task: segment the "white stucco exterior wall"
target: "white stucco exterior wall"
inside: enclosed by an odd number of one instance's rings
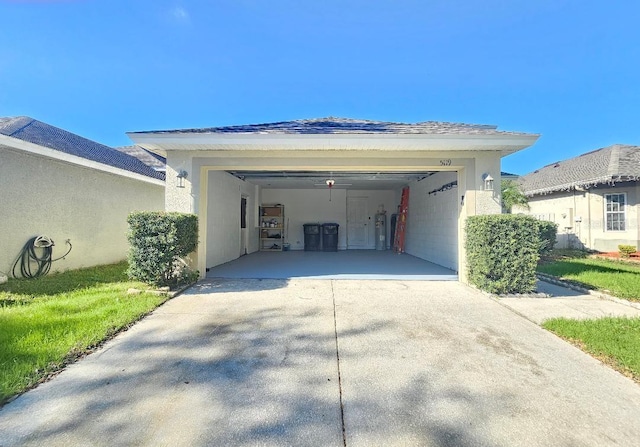
[[[457,180],[456,172],[439,172],[419,182],[413,182],[410,187],[406,240],[406,252],[412,255],[457,271],[458,267],[458,217],[460,204],[458,187],[432,194],[428,193]]]
[[[475,169],[470,169],[466,172],[471,178],[467,177],[467,189],[474,191],[475,199],[475,210],[473,214],[479,215],[492,214],[499,214],[502,212],[501,201],[501,191],[500,187],[501,177],[501,158],[499,153],[493,152],[488,152],[484,153],[478,153],[474,160]],[[488,173],[494,180],[494,189],[489,191],[485,190],[483,178]]]
[[[65,240],[69,238],[74,248],[65,259],[55,262],[52,266],[53,272],[117,262],[126,258],[128,247],[126,236],[128,226],[126,220],[129,212],[143,210],[164,210],[164,190],[163,186],[52,159],[16,150],[1,148],[0,153],[0,271],[8,273],[24,244],[33,236],[45,235],[56,241],[52,256],[59,257],[66,251]]]
[[[240,202],[243,196],[247,198],[247,211],[246,220],[247,254],[258,250],[258,228],[256,228],[258,203],[255,186],[239,179],[223,171],[212,170],[207,173],[208,178],[207,185],[208,190],[207,197],[207,220],[199,223],[206,228],[206,242],[207,246],[206,265],[209,268],[238,258],[241,254]]]
[[[195,192],[197,189],[199,177],[198,172],[194,170],[193,163],[193,159],[191,155],[178,152],[168,152],[166,162],[166,177],[165,202],[167,211],[187,213],[196,213],[197,206],[195,198]],[[182,182],[181,186],[179,186],[177,175],[181,171],[187,172],[187,176]]]
[[[552,221],[558,225],[558,234],[556,248],[586,248],[605,252],[612,251],[617,251],[620,244],[640,246],[639,221],[640,208],[637,203],[640,196],[640,187],[635,183],[620,183],[613,187],[596,187],[585,190],[558,192],[545,195],[540,195],[529,198],[529,211],[519,208],[513,209],[514,213],[530,214],[539,219]],[[605,195],[625,193],[627,198],[626,213],[626,229],[622,231],[607,231],[605,223]]]

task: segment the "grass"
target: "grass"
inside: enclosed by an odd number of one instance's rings
[[[0,286],[0,403],[32,387],[155,308],[168,298],[148,293],[128,296],[127,291],[130,287],[146,288],[142,283],[128,281],[126,274],[127,264],[123,263],[65,272],[31,280],[12,280]]]
[[[563,256],[547,263],[539,264],[538,272],[544,273],[577,283],[588,288],[607,292],[617,297],[640,302],[640,266],[618,261],[572,257]]]
[[[560,318],[549,320],[543,323],[543,327],[578,346],[578,347],[640,383],[640,318],[620,318],[608,317],[603,319],[578,321]]]

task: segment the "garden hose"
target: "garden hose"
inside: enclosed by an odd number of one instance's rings
[[[20,274],[23,278],[27,278],[31,279],[46,275],[50,271],[52,263],[66,257],[70,252],[72,248],[71,242],[67,238],[66,243],[70,247],[63,256],[55,259],[52,258],[54,244],[53,240],[46,236],[41,235],[30,239],[26,242],[14,264],[12,270],[12,274],[14,278],[18,278],[16,271],[19,264],[20,268]]]

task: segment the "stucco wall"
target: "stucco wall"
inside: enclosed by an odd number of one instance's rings
[[[621,183],[613,187],[597,187],[582,191],[559,192],[535,197],[529,199],[530,210],[517,209],[513,212],[523,212],[534,216],[540,219],[548,220],[558,224],[557,248],[587,248],[602,251],[617,251],[618,244],[627,244],[639,246],[638,214],[640,210],[638,206],[638,185],[631,183]],[[616,194],[625,192],[627,196],[626,217],[626,229],[622,231],[607,231],[605,223],[605,205],[604,198],[606,194]]]
[[[241,254],[240,203],[243,196],[247,197],[247,214],[246,218],[247,228],[247,254],[258,250],[258,231],[256,226],[258,201],[256,197],[256,189],[254,185],[239,179],[223,171],[208,171],[207,221],[200,224],[206,226],[207,236],[206,240],[207,246],[206,267],[212,267],[238,258]]]
[[[318,190],[304,189],[297,190],[285,189],[262,189],[262,204],[281,204],[285,206],[285,219],[288,223],[288,231],[286,239],[291,245],[292,250],[304,250],[304,234],[303,223],[339,223],[338,234],[338,249],[342,250],[346,248],[346,189],[333,189],[329,202],[329,191],[323,188]]]
[[[406,252],[412,255],[458,271],[458,235],[459,191],[457,187],[430,195],[429,192],[435,190],[457,179],[457,172],[441,172],[433,175],[419,182],[414,182],[410,186],[409,206],[406,239]]]
[[[347,248],[347,197],[360,197],[366,199],[367,205],[367,218],[370,223],[368,226],[367,249],[375,249],[375,231],[374,218],[380,204],[384,205],[387,212],[387,242],[389,235],[389,223],[390,215],[397,205],[396,200],[396,192],[391,190],[351,190],[337,189],[333,190],[329,202],[329,192],[325,187],[317,190],[305,189],[300,190],[284,189],[262,189],[262,203],[269,204],[285,204],[285,216],[289,223],[287,238],[292,250],[304,250],[304,236],[303,223],[339,223],[339,235],[338,248],[342,250]]]
[[[65,240],[70,239],[74,249],[67,257],[53,264],[52,270],[57,271],[116,262],[126,258],[128,247],[126,239],[127,226],[126,219],[129,213],[136,210],[164,210],[164,187],[39,156],[3,148],[0,152],[0,207],[2,217],[0,221],[0,270],[8,273],[25,242],[33,236],[45,235],[56,241],[52,256],[59,257],[66,251]]]

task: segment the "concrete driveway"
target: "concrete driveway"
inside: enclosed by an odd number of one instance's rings
[[[22,396],[0,410],[0,445],[129,445],[206,446],[215,445],[370,446],[417,445],[440,446],[636,446],[640,437],[640,386],[483,295],[455,282],[287,280],[226,280],[203,283],[171,301],[100,350],[68,368],[55,379]]]

